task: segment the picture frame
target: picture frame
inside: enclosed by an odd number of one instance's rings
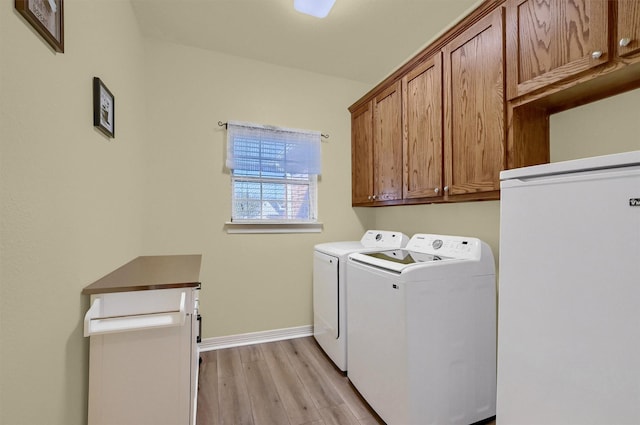
[[[93,122],[94,126],[108,137],[113,138],[115,137],[115,99],[113,94],[105,85],[99,77],[93,77]]]
[[[15,8],[56,52],[64,53],[64,9],[63,0],[15,0]]]

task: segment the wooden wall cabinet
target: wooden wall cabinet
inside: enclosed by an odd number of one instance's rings
[[[352,204],[369,206],[493,199],[499,199],[499,173],[505,167],[506,147],[504,83],[504,10],[498,8],[460,33],[439,51],[434,52],[405,71],[400,79],[393,82],[374,94],[371,100],[352,110]]]
[[[616,39],[617,53],[619,57],[628,58],[633,57],[635,61],[640,61],[640,0],[619,0],[617,4],[617,37]]]
[[[402,127],[401,104],[401,82],[397,81],[373,99],[352,112],[352,205],[374,205],[402,199],[403,192],[402,177]]]
[[[445,190],[447,200],[465,199],[498,199],[500,186],[499,174],[505,167],[506,148],[505,144],[506,136],[504,86],[504,12],[502,8],[498,8],[466,30],[444,47],[444,81],[445,93],[444,100],[445,122]]]
[[[403,190],[402,177],[402,125],[401,102],[401,83],[398,81],[373,98],[373,180],[374,192],[372,196],[374,202],[392,201],[402,199]]]
[[[352,114],[353,205],[369,206],[499,199],[499,174],[502,170],[549,162],[549,116],[554,113],[640,87],[640,0],[485,0],[470,14],[410,60],[349,108]]]
[[[443,127],[442,90],[442,55],[440,51],[405,74],[402,80],[403,151],[404,165],[404,182],[403,199],[414,199],[425,198],[429,201],[435,201],[444,196],[443,183]]]
[[[371,100],[352,112],[352,205],[389,205],[400,204],[407,200],[427,198],[430,202],[443,198],[443,144],[442,134],[443,122],[442,99],[442,58],[438,53],[409,72],[378,94]]]
[[[506,0],[507,18],[507,98],[511,100],[538,91],[544,95],[548,87],[552,93],[570,86],[560,82],[575,79],[576,84],[588,81],[600,75],[615,71],[628,64],[640,62],[640,0],[607,1],[603,0]],[[588,99],[589,95],[585,91],[606,93],[610,86],[615,89],[616,83],[603,82],[592,84],[584,91],[573,97]],[[620,81],[633,81],[632,76],[614,77]],[[570,103],[561,98],[556,103]],[[604,63],[609,67],[603,68]]]
[[[373,185],[373,137],[372,122],[373,112],[372,101],[369,101],[352,112],[351,123],[351,134],[352,146],[351,150],[352,168],[352,205],[364,205],[372,202],[372,196],[374,192]]]
[[[509,100],[542,88],[590,69],[608,61],[611,57],[608,47],[609,26],[608,21],[610,2],[603,0],[506,0],[507,18],[507,52],[508,74],[507,96]]]

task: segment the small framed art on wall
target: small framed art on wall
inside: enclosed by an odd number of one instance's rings
[[[115,137],[115,97],[102,81],[97,77],[93,77],[93,125],[107,136],[111,138]]]
[[[15,0],[15,8],[31,25],[56,52],[64,53],[64,23],[63,0]]]

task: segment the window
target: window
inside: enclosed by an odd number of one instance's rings
[[[228,122],[227,127],[227,166],[231,171],[232,193],[232,223],[315,223],[317,219],[317,176],[320,172],[320,133],[233,122]]]

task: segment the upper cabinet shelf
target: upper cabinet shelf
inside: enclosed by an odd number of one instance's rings
[[[505,4],[507,13],[507,98],[517,106],[526,103],[534,102],[550,110],[561,110],[615,94],[638,86],[640,71],[640,0],[545,0],[507,0]]]
[[[546,1],[534,0],[507,0],[506,5],[507,12],[508,98],[511,99],[523,95],[597,66],[609,60],[610,54],[608,47],[608,20],[609,2],[601,0],[550,0]]]

